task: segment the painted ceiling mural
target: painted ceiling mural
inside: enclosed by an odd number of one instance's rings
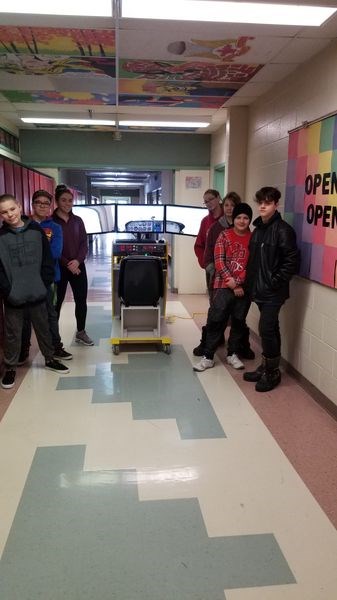
[[[123,106],[156,106],[218,109],[264,66],[256,60],[260,55],[257,41],[252,37],[241,37],[230,39],[175,39],[164,37],[159,32],[148,41],[148,32],[121,31],[120,54],[125,58],[119,58],[118,105]],[[0,91],[6,99],[14,103],[39,103],[85,105],[116,105],[116,58],[114,30],[104,29],[73,29],[18,27],[0,27]]]

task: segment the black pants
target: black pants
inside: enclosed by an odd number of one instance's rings
[[[84,263],[79,266],[80,271],[80,275],[75,275],[70,272],[70,270],[65,267],[61,267],[61,278],[57,285],[57,296],[56,311],[59,317],[61,308],[61,307],[65,297],[68,283],[70,284],[73,294],[75,305],[75,314],[77,326],[77,331],[83,331],[85,327],[87,311],[87,298],[88,284],[86,270]]]
[[[61,338],[59,333],[58,316],[55,309],[54,302],[54,287],[56,284],[54,283],[48,288],[47,293],[46,302],[48,317],[49,328],[52,339],[53,346],[56,351],[62,348],[62,343]],[[22,334],[21,349],[24,353],[25,350],[29,351],[31,336],[31,322],[28,308],[26,309],[24,311],[24,318],[22,330]]]
[[[4,361],[7,367],[15,368],[19,359],[21,344],[22,331],[25,315],[28,315],[29,319],[33,325],[39,347],[46,361],[53,360],[54,350],[48,322],[48,315],[46,301],[35,305],[23,307],[14,307],[4,303],[5,323],[4,356]]]
[[[231,317],[231,328],[228,343],[228,355],[239,352],[246,334],[246,325],[245,321],[251,302],[247,296],[237,297],[231,289],[226,288],[224,289],[215,289],[213,293],[212,302],[208,312],[206,331],[206,337],[204,347],[204,354],[207,358],[212,359],[222,337],[228,321]]]
[[[280,356],[281,352],[281,341],[279,325],[279,314],[282,304],[282,303],[275,304],[267,303],[259,303],[257,305],[260,311],[259,330],[259,334],[261,338],[261,342],[263,355],[267,358],[272,358]]]

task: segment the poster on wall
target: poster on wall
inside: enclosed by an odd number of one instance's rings
[[[201,189],[202,183],[202,178],[198,176],[186,176],[185,179],[185,188],[188,189]]]
[[[300,275],[330,287],[337,288],[337,114],[311,124],[290,133],[289,140],[287,178],[285,205],[285,218],[294,227],[301,252],[301,264]]]

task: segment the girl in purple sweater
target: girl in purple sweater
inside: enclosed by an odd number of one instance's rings
[[[87,235],[84,224],[81,218],[73,214],[72,210],[73,202],[73,193],[64,185],[58,185],[55,191],[55,199],[57,207],[53,214],[53,218],[57,223],[61,225],[63,233],[63,248],[60,263],[61,277],[57,287],[57,297],[56,310],[59,316],[61,307],[65,297],[68,283],[70,284],[73,293],[75,305],[75,313],[77,328],[75,339],[76,342],[87,346],[91,346],[95,343],[90,339],[85,330],[85,326],[87,313],[87,299],[88,285],[86,269],[84,262],[88,251]]]

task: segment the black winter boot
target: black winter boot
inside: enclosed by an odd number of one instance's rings
[[[281,379],[281,374],[279,368],[280,356],[272,358],[265,358],[265,368],[261,377],[257,382],[255,387],[256,391],[263,392],[271,391],[273,389],[280,383]]]
[[[264,356],[262,356],[262,362],[257,368],[255,371],[247,372],[244,373],[243,378],[245,381],[252,382],[258,382],[261,378],[265,369],[265,362],[266,360]]]
[[[206,326],[203,326],[202,329],[202,334],[201,338],[200,343],[198,346],[193,349],[193,355],[196,356],[204,356],[205,352],[204,351],[204,347],[206,339],[206,335],[207,331]]]

